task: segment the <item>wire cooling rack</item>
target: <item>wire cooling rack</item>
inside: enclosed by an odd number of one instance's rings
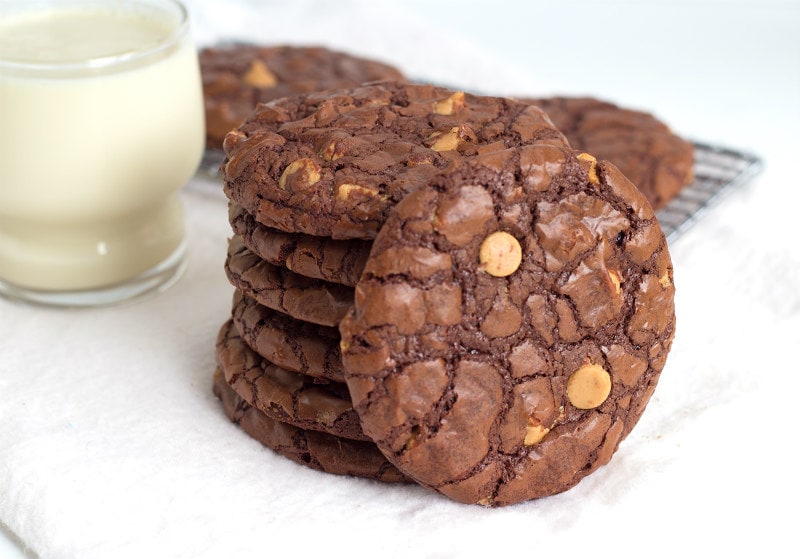
[[[694,181],[688,185],[663,208],[655,212],[669,243],[673,242],[701,218],[729,192],[746,184],[762,170],[762,161],[754,155],[729,148],[695,142]],[[224,158],[222,150],[206,150],[205,154],[198,173],[215,180],[220,180],[219,167]]]
[[[762,170],[763,165],[760,159],[754,155],[723,147],[695,142],[694,180],[664,207],[655,213],[669,242],[673,242],[701,218],[729,192],[746,184]]]

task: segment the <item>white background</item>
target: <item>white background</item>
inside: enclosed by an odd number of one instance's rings
[[[800,3],[776,0],[488,2],[456,1],[219,2],[187,0],[199,44],[235,37],[274,43],[321,44],[394,62],[411,76],[488,93],[531,94],[589,94],[655,113],[686,137],[758,153],[766,171],[746,189],[735,193],[672,246],[677,292],[678,335],[658,389],[645,415],[609,464],[564,495],[496,511],[458,505],[416,488],[401,488],[317,474],[271,454],[226,422],[210,392],[214,335],[230,308],[230,290],[222,272],[227,227],[225,205],[210,185],[197,178],[186,190],[190,248],[190,267],[178,285],[159,297],[116,308],[77,312],[42,309],[0,300],[0,520],[11,538],[42,558],[262,556],[291,549],[301,556],[463,557],[504,554],[635,557],[738,553],[783,556],[796,552],[796,404],[800,386],[795,356],[800,334],[800,252],[797,233],[800,202],[797,160],[800,107]],[[18,545],[0,539],[0,556],[18,557]]]

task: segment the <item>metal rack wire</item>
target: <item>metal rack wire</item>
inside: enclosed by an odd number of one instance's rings
[[[762,170],[763,165],[760,159],[754,155],[723,147],[695,142],[694,180],[663,208],[655,213],[669,242],[673,242],[699,220],[729,192],[746,184]]]

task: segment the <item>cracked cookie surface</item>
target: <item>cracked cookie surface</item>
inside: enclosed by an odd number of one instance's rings
[[[373,443],[339,438],[325,433],[303,429],[272,419],[249,404],[228,385],[221,370],[216,369],[213,379],[213,392],[221,401],[223,409],[228,418],[251,437],[277,453],[305,466],[332,474],[345,475],[374,479],[385,482],[410,482],[410,480],[389,463]]]
[[[241,338],[232,320],[228,320],[220,329],[216,344],[216,358],[218,367],[223,371],[226,381],[243,399],[263,413],[277,420],[303,429],[325,432],[339,437],[357,440],[369,440],[362,431],[356,413],[353,409],[346,385],[339,383],[318,382],[313,377],[286,370],[271,363],[253,351]]]
[[[592,98],[568,97],[552,97],[526,100],[544,109],[559,129],[565,134],[572,148],[590,153],[599,159],[611,161],[645,195],[653,208],[657,210],[664,206],[687,185],[693,180],[694,148],[692,144],[672,132],[668,126],[650,114],[617,106],[611,103]]]
[[[202,49],[198,54],[202,79],[207,127],[207,144],[209,148],[221,149],[225,134],[243,121],[255,108],[258,103],[295,94],[336,88],[353,87],[369,81],[405,79],[399,70],[387,64],[320,47],[274,46],[240,43]]]
[[[383,223],[389,210],[408,193],[428,181],[454,161],[513,146],[541,143],[564,146],[568,143],[542,110],[528,103],[494,97],[477,96],[434,86],[394,82],[384,82],[348,89],[298,95],[261,105],[247,120],[225,137],[226,158],[222,166],[225,194],[238,203],[260,223],[283,231],[343,239],[373,239]]]
[[[562,492],[608,461],[639,418],[656,385],[672,341],[675,323],[671,261],[662,231],[647,200],[613,165],[571,150],[550,146],[529,146],[482,155],[462,164],[405,197],[395,208],[376,239],[355,295],[354,307],[340,325],[345,377],[363,428],[392,463],[416,481],[461,502],[498,506]]]

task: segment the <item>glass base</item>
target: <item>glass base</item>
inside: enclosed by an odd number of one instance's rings
[[[163,292],[177,282],[186,268],[186,240],[184,239],[172,254],[158,265],[135,277],[120,283],[102,287],[84,290],[56,291],[30,289],[5,282],[0,278],[0,295],[30,303],[60,307],[94,307],[110,305],[140,297],[147,294]]]

